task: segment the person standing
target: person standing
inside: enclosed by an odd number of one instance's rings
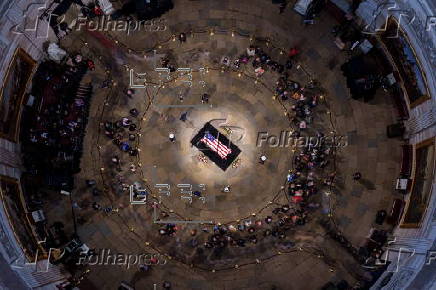
[[[281,3],[280,2],[279,10],[279,14],[281,14],[285,11],[287,4],[286,0],[282,0],[284,1]]]
[[[362,178],[362,174],[359,172],[355,172],[353,175],[353,179],[356,181],[360,180]]]
[[[171,283],[168,281],[164,281],[162,287],[167,290],[171,289]]]
[[[209,101],[209,96],[210,98],[209,94],[205,93],[202,95],[202,96],[201,100],[203,104],[206,103],[210,102]]]
[[[179,39],[180,43],[182,43],[186,42],[187,36],[186,38],[186,34],[182,32],[182,33],[179,34]]]
[[[268,158],[264,155],[261,155],[260,157],[260,161],[258,161],[262,164],[264,164],[267,159]]]

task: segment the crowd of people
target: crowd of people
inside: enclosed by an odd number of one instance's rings
[[[138,134],[137,130],[137,126],[132,120],[136,118],[139,114],[137,110],[134,108],[130,110],[130,117],[124,117],[117,121],[113,122],[107,121],[104,123],[105,135],[113,141],[114,145],[118,147],[121,152],[127,153],[131,156],[136,156],[138,153],[138,148],[133,144],[137,138]],[[113,157],[112,160],[116,165],[120,163],[118,157],[114,157]],[[118,161],[114,161],[115,158]]]
[[[83,82],[83,78],[87,71],[95,68],[93,62],[79,54],[68,56],[59,63],[52,61],[41,62],[33,78],[33,84],[28,104],[24,106],[21,121],[21,151],[23,155],[24,170],[21,180],[24,197],[26,201],[27,210],[31,212],[44,209],[46,195],[51,191],[68,194],[74,186],[73,176],[80,171],[80,160],[82,153],[82,147],[89,110],[90,101],[92,94],[92,84]],[[45,247],[58,247],[68,241],[68,237],[64,232],[62,223],[54,221],[53,225],[49,225],[47,220],[43,219],[35,223],[36,232],[41,240],[46,240]]]
[[[283,64],[274,60],[258,46],[251,45],[247,48],[246,52],[238,57],[234,63],[234,69],[239,69],[241,64],[251,63],[254,69],[254,73],[257,78],[261,77],[265,72],[267,70],[278,73],[279,77],[276,83],[275,96],[279,97],[282,101],[295,100],[297,101],[291,106],[291,110],[295,112],[295,116],[291,119],[298,130],[303,130],[307,128],[307,124],[311,123],[312,119],[312,109],[317,106],[319,96],[312,91],[310,86],[303,86],[296,81],[290,79],[290,74],[289,72],[293,67],[300,52],[298,48],[293,47],[289,50],[286,61]]]
[[[320,187],[327,186],[317,179],[316,171],[321,170],[327,166],[331,157],[331,149],[326,146],[305,148],[295,156],[293,164],[294,169],[290,170],[287,176],[287,187],[285,191],[289,202],[279,207],[275,207],[270,214],[263,218],[255,218],[247,219],[235,224],[215,224],[212,229],[205,227],[199,232],[195,230],[191,230],[189,245],[194,248],[201,247],[208,249],[214,249],[219,252],[228,247],[243,247],[256,244],[260,239],[269,237],[284,241],[290,229],[306,224],[310,218],[309,213],[319,208],[320,204],[314,201]],[[317,95],[313,93],[296,82],[289,79],[289,71],[292,67],[299,52],[298,48],[292,48],[289,52],[288,58],[285,65],[275,61],[259,47],[250,46],[245,53],[241,55],[232,63],[228,57],[221,58],[221,64],[237,70],[251,61],[256,76],[260,78],[267,69],[280,75],[277,82],[276,94],[283,101],[293,102],[291,108],[295,113],[293,120],[298,128],[295,132],[296,138],[305,133],[306,126],[301,126],[302,121],[309,124],[313,109],[317,104]],[[174,224],[169,223],[158,229],[159,236],[176,237],[181,227]],[[268,158],[263,154],[260,159],[260,163],[265,164]],[[322,132],[318,133],[319,137],[323,136]],[[199,235],[203,232],[207,237]],[[164,217],[169,215],[163,212]]]
[[[33,81],[34,85],[31,93],[35,100],[33,106],[25,108],[23,120],[23,154],[27,157],[23,159],[27,168],[39,169],[43,175],[63,172],[66,175],[78,172],[80,159],[82,152],[82,145],[92,91],[92,84],[81,84],[81,80],[86,72],[94,66],[92,61],[84,59],[82,55],[78,54],[67,59],[66,63],[58,64],[50,61],[40,64]]]

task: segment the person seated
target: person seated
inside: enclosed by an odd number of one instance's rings
[[[129,112],[132,117],[137,117],[139,114],[138,110],[136,108],[132,108]]]
[[[72,60],[72,64],[74,65],[77,65],[81,63],[83,59],[83,56],[79,54],[77,54],[77,56],[76,54]]]
[[[208,103],[210,95],[206,93],[203,94],[201,99],[202,103]]]
[[[126,128],[130,126],[131,124],[131,119],[130,121],[127,117],[123,117],[121,121],[122,122],[122,126]]]
[[[265,54],[261,54],[260,58],[260,62],[263,64],[264,64],[268,63],[266,62],[270,60],[269,56]]]
[[[247,48],[247,53],[248,57],[250,57],[255,56],[256,52],[255,47],[253,46],[251,46]]]
[[[137,128],[136,124],[133,123],[129,125],[129,131],[133,131],[132,132],[136,130]]]
[[[130,149],[130,145],[126,142],[121,142],[120,147],[121,150],[125,152],[128,152]]]
[[[296,47],[292,47],[289,51],[288,55],[290,59],[295,58],[300,52]]]
[[[244,64],[247,64],[249,60],[249,57],[247,55],[243,55],[239,57],[240,62]]]
[[[259,57],[257,57],[253,60],[252,65],[254,67],[258,67],[260,65],[261,61]]]
[[[130,97],[132,97],[135,93],[134,89],[127,89],[126,94]]]
[[[236,59],[233,64],[233,68],[235,69],[239,69],[240,67],[240,60],[238,59]]]
[[[262,76],[265,72],[265,71],[261,66],[255,69],[255,73],[256,77],[258,77]]]
[[[92,71],[96,70],[95,69],[95,65],[93,61],[92,60],[88,60],[87,63],[88,69]]]
[[[222,64],[226,66],[230,66],[230,58],[226,56],[224,56],[221,60],[221,64]]]

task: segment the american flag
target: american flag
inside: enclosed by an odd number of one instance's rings
[[[204,137],[199,141],[205,143],[208,147],[218,154],[222,159],[226,159],[228,155],[232,152],[232,150],[223,144],[216,138],[209,133],[205,133]]]

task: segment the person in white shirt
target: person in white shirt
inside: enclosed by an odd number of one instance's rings
[[[264,155],[261,155],[260,158],[260,163],[263,164],[264,164],[267,159],[268,158]]]

